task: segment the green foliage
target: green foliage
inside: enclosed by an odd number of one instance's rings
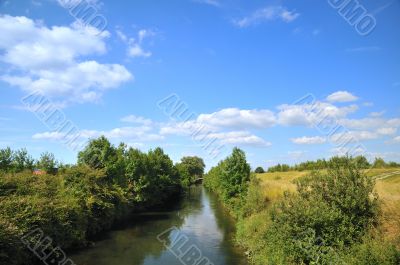
[[[291,169],[289,165],[285,164],[278,164],[278,165],[268,168],[268,172],[272,173],[275,172],[286,172],[290,170]]]
[[[46,152],[44,153],[42,153],[38,162],[37,165],[38,168],[48,173],[49,174],[55,174],[56,172],[56,167],[57,163],[55,159],[54,154]]]
[[[324,159],[319,159],[316,161],[308,161],[298,164],[291,166],[284,164],[280,164],[268,168],[268,172],[276,172],[297,171],[301,171],[310,170],[308,171],[326,169],[336,164],[341,163],[346,163],[346,160],[350,159],[352,163],[360,169],[377,168],[396,167],[400,167],[400,164],[395,162],[390,162],[386,163],[382,158],[376,158],[373,164],[369,163],[366,157],[361,155],[353,158],[339,157],[333,157],[328,161]]]
[[[234,214],[238,215],[241,209],[243,199],[247,194],[248,187],[250,179],[250,165],[247,163],[245,153],[241,150],[237,148],[234,148],[232,154],[223,161],[222,161],[215,167],[211,169],[209,173],[205,175],[204,183],[206,187],[220,195],[223,201],[231,210]]]
[[[0,149],[0,170],[7,172],[11,170],[12,166],[13,158],[13,153],[12,151],[9,147],[5,149]]]
[[[373,167],[376,168],[385,168],[387,165],[385,161],[381,158],[375,158],[375,160],[373,164]]]
[[[284,197],[272,206],[269,202],[267,195],[256,177],[252,176],[246,192],[242,192],[240,198],[234,196],[227,200],[225,196],[220,197],[237,216],[236,242],[245,249],[252,264],[260,265],[293,264],[338,264],[371,265],[380,264],[395,265],[399,264],[399,252],[391,245],[376,238],[369,238],[370,231],[376,226],[380,211],[377,196],[374,192],[374,181],[363,174],[361,168],[369,166],[363,157],[335,157],[328,161],[319,160],[318,165],[312,164],[308,166],[326,168],[322,173],[317,171],[308,176],[297,180],[297,193],[286,193]],[[228,168],[242,168],[233,166],[234,161],[242,165],[242,159],[232,160],[233,156],[221,162],[206,175],[205,186],[221,195],[225,195],[234,189],[223,181]],[[272,170],[288,170],[280,165]]]
[[[17,151],[14,153],[14,172],[21,172],[25,170],[30,170],[31,172],[34,168],[35,161],[34,160],[28,153],[26,149],[22,149]]]
[[[266,235],[269,247],[268,251],[274,256],[282,255],[286,260],[299,264],[327,264],[334,259],[338,259],[338,253],[347,248],[359,243],[368,230],[376,224],[378,213],[377,195],[373,192],[374,182],[360,171],[350,158],[335,159],[330,165],[328,172],[324,174],[316,172],[309,176],[301,179],[297,182],[297,194],[291,194],[287,193],[284,198],[271,212],[272,223]]]
[[[202,178],[204,174],[204,170],[205,166],[203,159],[202,159],[198,157],[182,157],[181,162],[176,164],[176,167],[180,175],[182,183],[183,186],[187,187],[195,183],[197,179]]]
[[[107,175],[110,180],[117,183],[121,183],[124,173],[123,154],[124,148],[125,148],[123,144],[117,148],[112,145],[106,137],[102,136],[97,139],[94,139],[89,142],[85,149],[78,154],[78,164],[84,164],[94,169],[105,169]]]
[[[262,167],[258,167],[255,169],[255,173],[262,174],[260,173],[265,173],[265,171]]]
[[[43,230],[44,234],[52,239],[55,246],[59,246],[63,249],[78,248],[86,245],[91,238],[100,232],[109,229],[116,221],[125,217],[133,211],[142,210],[165,203],[171,197],[180,192],[181,179],[171,159],[159,148],[150,151],[146,154],[132,148],[128,149],[123,143],[116,148],[104,136],[89,142],[87,146],[79,155],[77,166],[62,166],[55,172],[56,161],[53,155],[48,153],[43,153],[36,166],[50,174],[38,175],[33,175],[31,171],[22,171],[33,166],[33,161],[24,149],[15,153],[8,149],[0,150],[0,163],[2,171],[0,171],[0,264],[33,264],[35,259],[28,249],[22,245],[21,236],[36,228]]]
[[[366,237],[361,244],[356,244],[348,251],[346,255],[343,255],[343,260],[346,264],[357,265],[393,265],[400,264],[400,251],[396,249],[393,245],[379,238]]]

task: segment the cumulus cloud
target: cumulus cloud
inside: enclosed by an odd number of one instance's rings
[[[144,126],[132,127],[120,127],[109,130],[82,130],[72,135],[62,132],[46,132],[34,134],[31,138],[38,140],[45,140],[58,141],[68,139],[72,139],[76,137],[87,140],[87,139],[99,137],[103,135],[110,139],[122,140],[128,142],[146,142],[159,141],[164,139],[164,136],[152,132],[152,128],[148,126],[142,125]]]
[[[204,136],[205,137],[209,139],[219,139],[223,144],[238,145],[250,146],[257,147],[268,147],[272,145],[270,142],[268,142],[261,138],[246,131],[232,131],[234,132],[229,132],[211,133]],[[199,136],[200,139],[203,136]]]
[[[262,23],[268,21],[280,20],[288,23],[293,21],[298,18],[300,14],[294,11],[289,11],[286,7],[280,6],[270,6],[265,8],[259,9],[254,12],[250,15],[233,21],[234,24],[239,27],[242,28],[248,27],[253,25],[257,25]]]
[[[198,123],[205,124],[212,126],[226,128],[238,128],[242,129],[255,128],[265,128],[273,126],[276,122],[276,118],[273,112],[269,110],[243,110],[236,108],[228,108],[209,114],[202,114],[198,116],[197,121]]]
[[[382,128],[379,128],[377,131],[378,134],[385,135],[392,135],[396,133],[397,132],[397,128],[389,127],[384,128],[386,127]]]
[[[400,119],[398,118],[385,119],[380,117],[366,117],[368,118],[354,119],[342,119],[338,122],[347,128],[351,129],[362,130],[370,129],[387,128],[396,128],[400,127]]]
[[[305,137],[293,138],[292,137],[291,141],[296,144],[308,144],[306,145],[315,144],[322,144],[326,142],[326,138],[318,136],[313,137],[309,137],[303,136]]]
[[[117,64],[101,64],[95,61],[82,61],[81,57],[95,54],[101,55],[106,52],[105,39],[109,38],[109,32],[105,31],[99,33],[96,28],[78,26],[76,23],[68,27],[62,26],[47,27],[26,17],[15,17],[3,14],[0,18],[0,50],[1,54],[0,60],[12,66],[13,72],[0,76],[1,80],[28,92],[39,91],[48,96],[74,102],[91,102],[99,100],[106,90],[118,87],[123,83],[132,79],[132,75],[124,66]]]
[[[372,140],[379,138],[379,134],[375,132],[365,131],[345,131],[347,132],[342,132],[334,134],[330,136],[330,140],[335,143],[348,143]]]
[[[347,91],[338,91],[334,93],[333,93],[326,98],[328,102],[350,102],[358,100],[358,97],[355,96]]]
[[[324,120],[329,119],[341,119],[345,117],[349,114],[354,112],[358,110],[358,106],[354,105],[342,107],[338,107],[332,104],[324,102],[315,102],[315,104],[288,105],[288,104],[283,105],[279,106],[278,119],[279,124],[287,126],[312,126],[319,123]]]

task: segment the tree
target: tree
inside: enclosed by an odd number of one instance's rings
[[[46,173],[51,174],[55,174],[56,166],[57,163],[55,159],[54,154],[47,152],[43,152],[45,153],[42,153],[38,162],[37,165],[38,168],[45,171]]]
[[[203,177],[205,165],[203,159],[202,159],[198,157],[194,156],[192,157],[182,157],[181,162],[176,165],[176,166],[180,175],[181,181],[184,186],[189,186],[193,184],[198,179]]]
[[[22,149],[15,152],[13,164],[14,164],[14,171],[17,172],[21,172],[24,170],[33,170],[35,161],[34,160],[28,153],[26,149]]]
[[[373,167],[376,168],[382,168],[386,167],[386,165],[385,161],[381,158],[375,158],[375,160],[373,164]]]
[[[237,148],[234,148],[232,154],[225,161],[223,171],[221,178],[221,186],[225,200],[228,200],[234,197],[239,197],[247,191],[248,183],[250,179],[250,165],[247,163],[245,153],[241,150]]]
[[[255,173],[262,174],[260,173],[265,173],[264,169],[262,167],[258,167],[255,169]]]
[[[149,151],[146,158],[146,175],[140,179],[144,186],[144,197],[152,204],[160,204],[173,193],[175,192],[180,185],[179,176],[178,172],[172,161],[167,154],[164,153],[163,149],[158,148]]]
[[[364,169],[369,168],[371,165],[368,161],[366,157],[362,156],[358,156],[353,159],[358,168]]]
[[[125,147],[123,144],[116,148],[112,145],[106,137],[102,136],[98,138],[91,140],[88,144],[83,151],[79,152],[78,157],[78,164],[85,164],[94,169],[105,169],[107,175],[109,179],[118,183],[123,182],[124,172],[124,157]]]
[[[0,149],[0,170],[6,172],[10,171],[12,167],[13,158],[14,154],[10,148],[8,147],[5,149]]]

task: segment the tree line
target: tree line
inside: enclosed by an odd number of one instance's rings
[[[168,155],[160,148],[145,152],[129,147],[122,143],[117,146],[112,145],[104,136],[90,141],[86,147],[79,153],[76,165],[64,165],[57,162],[52,154],[46,152],[36,162],[24,149],[15,152],[8,148],[0,150],[0,264],[14,265],[33,264],[38,261],[29,250],[21,244],[21,237],[34,229],[39,228],[54,241],[54,246],[59,246],[63,249],[73,249],[86,246],[94,236],[105,230],[110,229],[114,223],[127,217],[132,213],[149,209],[163,205],[183,192],[184,188],[192,184],[196,179],[201,178],[204,171],[204,163],[202,159],[197,157],[184,157],[181,162],[174,164]],[[43,170],[45,174],[36,175],[32,173],[35,168]]]
[[[271,173],[276,172],[301,171],[319,170],[323,169],[327,169],[338,163],[342,163],[346,161],[346,158],[336,156],[328,160],[324,159],[319,159],[315,161],[308,161],[297,164],[291,166],[287,164],[278,164],[274,166],[269,167],[267,171]],[[389,168],[400,167],[400,163],[389,161],[391,162],[387,162],[380,158],[376,158],[371,164],[365,156],[357,156],[349,158],[352,163],[361,169],[376,168]],[[260,167],[256,169],[256,173],[262,173],[263,169]]]

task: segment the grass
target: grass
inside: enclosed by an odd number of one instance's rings
[[[400,249],[400,168],[383,168],[381,169],[371,169],[366,172],[367,175],[374,178],[378,178],[376,182],[376,190],[382,203],[382,211],[381,228],[385,238],[391,241]],[[293,180],[311,173],[307,171],[298,172],[300,171],[290,171],[288,172],[279,172],[258,174],[257,176],[260,180],[267,199],[273,202],[282,197],[285,191],[295,191],[296,187]],[[394,175],[387,176],[392,173]],[[385,178],[378,179],[383,176]]]

